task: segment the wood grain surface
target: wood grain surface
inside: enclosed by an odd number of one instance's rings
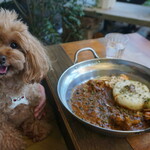
[[[124,52],[121,58],[121,59],[128,60],[144,65],[150,68],[150,61],[149,63],[150,57],[150,41],[146,39],[140,35],[136,33],[131,33],[133,34],[127,34],[129,39]],[[106,48],[106,42],[104,38],[99,38],[101,39],[84,40],[84,41],[73,42],[62,44],[61,45],[67,54],[71,59],[74,63],[74,56],[77,50],[78,50],[85,47],[89,47],[93,48],[100,57],[104,57],[107,55],[105,54]],[[81,61],[93,58],[93,56],[91,52],[84,52],[79,55],[79,61]]]
[[[73,62],[74,62],[74,58],[76,51],[80,49],[85,47],[89,47],[93,48],[100,57],[104,57],[105,55],[105,48],[104,44],[99,41],[99,39],[92,39],[90,40],[85,40],[78,42],[80,41],[74,42],[73,42],[62,44],[61,45],[65,51],[72,61]],[[91,52],[87,51],[88,52],[83,52],[80,54],[79,55],[79,62],[82,61],[86,60],[91,59],[93,58],[93,54]]]
[[[49,47],[48,52],[48,56],[51,58],[57,58],[55,62],[54,60],[52,63],[53,70],[50,70],[46,78],[46,81],[48,86],[48,90],[52,95],[51,101],[52,100],[53,101],[61,128],[69,150],[74,150],[72,149],[81,150],[149,150],[150,148],[150,135],[149,133],[132,137],[126,138],[119,138],[107,136],[101,134],[85,126],[80,122],[70,115],[62,105],[58,97],[57,92],[57,86],[58,80],[61,75],[68,67],[72,65],[72,63],[74,60],[74,55],[78,49],[86,47],[91,47],[95,49],[99,56],[104,57],[105,55],[105,44],[104,39],[97,39],[93,40],[89,40],[74,42],[58,45],[56,45]],[[145,56],[149,58],[150,50],[150,42],[137,34],[129,34],[130,39],[127,50],[132,49],[133,51],[133,49],[140,52],[144,49],[143,54],[143,58]],[[80,61],[87,59],[93,58],[92,54],[91,53],[85,54],[85,53],[80,55]],[[139,41],[140,45],[138,46],[137,42],[138,43]],[[138,57],[137,60],[135,61],[138,61]]]

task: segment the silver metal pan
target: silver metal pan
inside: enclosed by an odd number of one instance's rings
[[[81,119],[73,113],[70,106],[69,105],[69,101],[71,96],[72,90],[75,86],[79,85],[89,80],[97,77],[104,76],[116,75],[125,74],[134,80],[139,81],[145,84],[150,88],[150,69],[142,65],[129,61],[119,59],[115,59],[99,58],[99,57],[93,49],[89,47],[78,50],[75,56],[75,61],[74,65],[68,68],[61,76],[58,82],[57,90],[59,98],[63,105],[72,115],[72,116],[76,118],[86,125],[102,133],[111,135],[120,136],[126,136],[131,135],[138,134],[150,131],[150,128],[145,129],[141,130],[131,131],[113,130],[100,127],[96,126],[85,121]],[[96,58],[78,63],[77,64],[78,59],[78,55],[80,52],[87,51],[87,50],[91,51],[95,57]]]

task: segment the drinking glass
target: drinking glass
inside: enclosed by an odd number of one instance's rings
[[[97,7],[99,7],[103,9],[109,9],[113,7],[115,5],[116,1],[117,0],[99,0],[95,1],[97,2]]]
[[[106,58],[121,58],[121,56],[122,56],[127,44],[128,40],[128,36],[124,34],[120,33],[108,33],[108,35],[107,33],[105,37],[106,43]]]

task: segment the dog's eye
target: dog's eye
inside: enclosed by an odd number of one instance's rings
[[[12,42],[11,44],[10,42],[10,47],[14,49],[17,48],[18,48],[18,44],[14,42]]]

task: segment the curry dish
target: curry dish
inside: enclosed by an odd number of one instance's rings
[[[150,124],[150,110],[148,109],[139,110],[137,111],[128,109],[121,106],[116,103],[113,97],[112,87],[111,87],[103,80],[90,80],[76,87],[73,92],[72,95],[70,103],[72,109],[75,114],[80,118],[90,123],[100,127],[117,130],[138,130],[148,128]]]

